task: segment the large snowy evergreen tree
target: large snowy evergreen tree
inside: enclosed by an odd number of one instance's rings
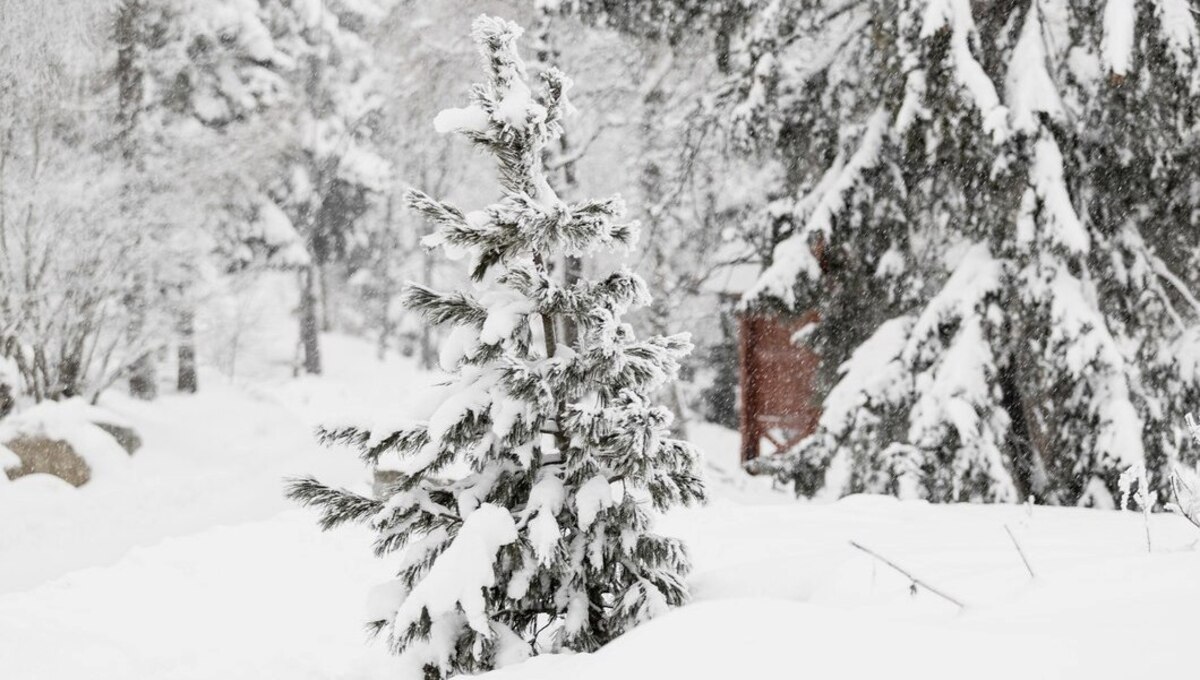
[[[440,226],[431,241],[451,254],[469,254],[475,290],[447,293],[413,285],[406,302],[432,323],[454,327],[441,351],[441,364],[454,376],[429,402],[429,412],[392,428],[330,427],[321,436],[328,442],[354,445],[372,465],[385,456],[399,456],[400,478],[385,499],[376,500],[301,479],[291,487],[291,497],[322,508],[324,527],[360,520],[378,531],[377,553],[401,552],[398,578],[373,594],[373,625],[388,635],[391,646],[435,676],[484,670],[544,651],[595,649],[636,624],[687,600],[688,555],[680,541],[652,533],[655,512],[702,497],[693,447],[665,436],[672,420],[669,410],[653,403],[650,396],[675,377],[679,360],[691,349],[686,335],[636,340],[621,314],[650,300],[644,281],[626,270],[564,286],[547,269],[551,257],[631,246],[637,226],[622,222],[620,198],[565,204],[551,189],[542,166],[543,149],[561,134],[569,81],[554,68],[542,72],[537,93],[530,85],[515,44],[522,31],[513,23],[484,16],[472,28],[489,80],[473,88],[470,106],[441,112],[434,123],[440,132],[457,131],[497,158],[503,197],[480,211],[466,212],[414,190],[408,202]],[[579,332],[574,349],[555,340],[568,319]]]
[[[1195,174],[1198,35],[1196,17],[1183,0],[969,2],[954,0],[864,0],[849,2],[656,0],[640,3],[576,0],[574,8],[634,31],[671,40],[693,27],[715,32],[719,66],[728,75],[715,96],[732,139],[750,153],[780,161],[775,201],[762,212],[760,229],[774,241],[772,262],[745,301],[746,310],[789,313],[817,309],[822,319],[805,337],[826,358],[828,395],[819,429],[787,455],[764,465],[805,493],[889,492],[938,500],[1016,500],[1030,494],[1051,503],[1111,505],[1121,469],[1144,462],[1162,498],[1170,465],[1187,461],[1181,415],[1200,397],[1194,342],[1200,308],[1192,291],[1200,245]]]

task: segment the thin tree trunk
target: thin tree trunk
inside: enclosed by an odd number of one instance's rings
[[[145,349],[129,366],[129,392],[135,399],[150,400],[157,398],[157,368],[153,350]],[[126,337],[136,346],[143,345],[146,334],[146,311],[147,297],[145,293],[144,278],[139,276],[125,302],[130,314]]]
[[[433,345],[432,336],[432,332],[427,324],[423,324],[422,327],[420,341],[420,347],[421,367],[426,370],[433,370],[438,365],[437,354]]]
[[[126,161],[134,161],[137,149],[136,128],[144,96],[144,70],[140,60],[141,38],[141,16],[145,9],[142,0],[125,0],[118,11],[115,28],[115,39],[117,46],[116,76],[118,87],[118,122],[122,153]]]
[[[558,343],[556,328],[556,318],[541,313],[541,321],[543,336],[543,341],[547,359],[553,359],[556,355]],[[560,459],[565,454],[570,443],[563,431],[563,420],[564,404],[562,399],[558,399],[555,408],[553,425],[554,431],[553,435]],[[533,261],[536,268],[542,273],[546,272],[545,261],[541,252],[534,252]]]
[[[121,149],[126,171],[136,172],[139,164],[137,125],[144,97],[144,70],[140,60],[141,38],[141,16],[144,10],[142,0],[126,0],[119,9],[116,25],[117,58],[116,75],[118,86],[118,123]],[[129,389],[132,397],[148,400],[157,397],[157,378],[153,352],[149,350],[136,358],[129,368]],[[145,334],[145,318],[147,299],[147,287],[144,277],[139,276],[125,300],[130,313],[127,335],[131,343],[141,344]],[[122,211],[128,220],[130,188],[127,183],[124,191]]]
[[[2,381],[0,381],[0,419],[2,419],[15,409],[15,402],[17,385]],[[9,348],[12,343],[11,339],[0,337],[0,361],[4,361],[9,359]]]
[[[311,375],[320,375],[322,370],[319,341],[319,332],[320,328],[317,307],[317,274],[316,267],[311,265],[301,270],[300,275],[301,292],[300,311],[300,339],[303,352],[303,367],[305,372]]]
[[[558,11],[552,5],[546,4],[542,8],[539,18],[536,58],[540,68],[547,69],[556,65],[560,57],[553,25],[554,18]],[[565,162],[559,169],[562,173],[548,172],[548,181],[558,194],[568,196],[576,187],[577,183],[574,162]],[[565,285],[569,288],[579,281],[582,271],[582,260],[575,256],[565,256],[563,263]],[[579,341],[577,325],[573,319],[564,316],[560,321],[561,329],[561,342],[568,347],[578,349]],[[559,147],[556,153],[560,158],[568,158],[570,150],[570,140],[564,132],[559,139]]]
[[[177,390],[182,393],[193,394],[198,391],[198,380],[196,358],[195,316],[194,310],[188,307],[180,312],[177,324],[178,343]]]
[[[14,410],[15,406],[15,398],[14,393],[15,387],[4,383],[0,383],[0,419],[2,419]]]
[[[433,344],[431,324],[421,323],[420,352],[421,367],[426,370],[433,370],[438,364],[438,356]],[[426,249],[422,256],[422,283],[427,286],[432,286],[434,262],[432,252]],[[433,233],[434,229],[430,227],[427,233]]]
[[[375,285],[381,289],[380,300],[380,315],[379,334],[377,350],[378,358],[382,361],[385,357],[395,330],[390,315],[394,294],[392,280],[391,262],[396,253],[396,240],[393,233],[396,228],[394,221],[394,196],[389,193],[386,205],[385,227],[383,240],[379,247],[383,258],[380,272]]]
[[[392,297],[389,285],[385,283],[387,290],[384,292],[380,301],[382,315],[377,342],[377,356],[380,361],[385,359],[393,331],[388,316],[388,312],[391,305]]]
[[[676,379],[668,387],[669,393],[668,406],[674,417],[671,428],[671,433],[674,438],[688,440],[688,423],[690,419],[690,415],[683,392],[682,384]]]
[[[328,278],[328,264],[318,264],[317,267],[320,297],[319,304],[321,324],[320,327],[322,332],[331,332],[333,329]]]
[[[582,261],[580,257],[567,255],[564,262],[564,278],[565,286],[569,289],[575,286],[582,276]],[[576,349],[580,349],[580,340],[577,325],[574,319],[564,316],[563,323],[562,341],[566,346]],[[577,182],[574,163],[569,161],[562,166],[562,190],[568,195],[576,188]],[[565,157],[569,152],[569,142],[565,132],[560,139],[560,151]]]
[[[656,294],[649,309],[650,323],[656,334],[665,336],[670,334],[673,308],[671,295],[677,287],[671,285],[667,279],[668,265],[672,253],[665,252],[662,240],[653,237],[653,230],[648,244],[653,263],[652,277]],[[665,106],[665,94],[662,87],[662,75],[674,60],[669,51],[657,59],[652,76],[647,80],[642,99],[644,109],[642,130],[648,137],[643,141],[646,148],[653,149],[658,141],[654,137]],[[690,415],[679,376],[666,387],[666,402],[674,417],[671,429],[672,436],[686,440]],[[651,155],[648,160],[643,161],[640,182],[644,201],[664,201],[666,187],[662,184],[663,173]],[[658,227],[654,210],[646,215],[646,224],[652,229]]]
[[[44,349],[44,344],[39,344],[35,347],[33,361],[33,368],[35,379],[42,386],[35,391],[38,396],[38,400],[39,404],[43,399],[53,399],[53,386],[49,376]]]
[[[68,347],[64,347],[60,360],[58,371],[59,375],[57,391],[60,398],[71,398],[79,395],[84,376],[84,360],[86,348],[86,337],[85,333],[81,333],[73,339]]]
[[[156,398],[158,393],[157,382],[157,368],[154,361],[153,352],[147,351],[136,360],[130,367],[129,388],[130,394],[135,398],[143,400],[152,400]]]

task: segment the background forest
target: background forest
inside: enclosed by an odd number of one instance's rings
[[[634,266],[653,279],[659,303],[638,322],[647,328],[694,327],[706,345],[689,373],[719,370],[730,380],[729,331],[720,296],[731,275],[721,265],[753,260],[751,247],[736,237],[743,181],[702,139],[705,122],[694,111],[712,66],[697,53],[586,27],[550,7],[524,3],[219,0],[215,2],[29,3],[6,0],[3,9],[3,155],[0,164],[0,246],[4,250],[0,342],[12,390],[36,400],[95,395],[125,380],[135,395],[152,399],[159,389],[196,390],[196,354],[234,374],[248,323],[237,294],[264,271],[292,271],[296,279],[297,371],[321,373],[319,331],[336,329],[370,337],[385,351],[416,355],[427,368],[436,362],[436,341],[400,307],[399,294],[405,281],[448,285],[459,273],[443,271],[419,244],[432,227],[398,203],[409,183],[478,207],[486,198],[474,188],[487,180],[488,161],[434,132],[433,115],[464,92],[477,59],[461,19],[485,10],[513,15],[537,31],[539,64],[561,63],[592,75],[571,93],[587,113],[548,162],[564,195],[622,192],[651,226]],[[735,426],[728,381],[710,408]],[[695,388],[679,403],[703,404]]]
[[[819,320],[793,338],[823,357],[817,400],[825,409],[817,432],[759,467],[806,495],[874,491],[935,500],[1038,501],[1112,506],[1123,470],[1140,466],[1164,495],[1175,468],[1190,464],[1182,416],[1200,399],[1197,331],[1200,242],[1195,178],[1197,17],[1183,0],[1145,2],[671,1],[405,2],[398,0],[138,0],[95,2],[5,0],[0,10],[0,332],[0,414],[22,403],[96,396],[117,384],[148,400],[163,390],[196,391],[198,358],[232,377],[255,329],[248,293],[267,272],[294,278],[295,372],[321,373],[321,331],[342,330],[434,366],[439,340],[399,304],[403,283],[461,286],[462,273],[433,259],[421,243],[433,227],[398,200],[409,184],[473,209],[487,201],[488,161],[436,132],[428,121],[465,91],[475,59],[462,19],[480,12],[501,13],[528,27],[532,70],[557,66],[582,76],[570,95],[581,112],[544,160],[552,182],[563,197],[621,193],[645,227],[632,267],[649,281],[656,302],[633,320],[643,331],[689,330],[699,346],[668,395],[680,428],[696,418],[737,426],[735,311],[788,316],[816,310]],[[568,282],[579,276],[579,261],[563,255],[552,266]]]

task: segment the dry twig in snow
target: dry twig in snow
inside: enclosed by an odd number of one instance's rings
[[[1006,524],[1004,527],[1013,544],[1020,556],[1031,578],[1036,578],[1036,575],[1026,555],[1010,527]]]
[[[912,574],[912,573],[874,551],[854,541],[849,541],[851,546],[866,553],[887,565],[903,575],[911,581],[914,587],[919,586],[957,606],[961,609],[967,607],[964,603],[957,599],[949,595]]]

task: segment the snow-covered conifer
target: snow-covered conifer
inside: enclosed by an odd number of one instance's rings
[[[655,512],[701,499],[695,449],[666,435],[672,419],[669,410],[653,403],[650,396],[672,379],[691,345],[685,335],[637,340],[621,314],[650,300],[644,281],[623,268],[599,280],[581,279],[568,288],[551,276],[550,257],[632,245],[637,226],[621,221],[623,206],[619,197],[566,204],[552,192],[542,168],[543,148],[561,133],[569,81],[556,69],[546,69],[535,92],[515,47],[522,30],[508,21],[484,16],[475,21],[472,32],[487,71],[487,82],[474,86],[469,106],[443,111],[434,122],[439,132],[458,132],[496,157],[503,196],[482,210],[467,212],[413,190],[408,203],[440,226],[430,243],[456,255],[469,254],[475,290],[444,293],[415,285],[407,292],[407,303],[431,323],[453,327],[441,351],[441,366],[454,376],[429,402],[429,412],[397,427],[330,427],[321,433],[325,442],[355,445],[370,464],[385,456],[399,456],[400,478],[386,498],[377,500],[302,479],[291,487],[292,498],[321,507],[326,528],[350,521],[366,522],[379,533],[376,548],[380,556],[400,551],[399,577],[372,596],[372,624],[389,637],[391,646],[435,676],[488,669],[544,651],[593,650],[642,621],[687,600],[688,555],[681,541],[652,533]],[[561,326],[569,320],[579,329],[578,345],[572,349],[555,341]]]
[[[1191,349],[1200,315],[1194,263],[1199,254],[1193,100],[1200,83],[1198,18],[1180,1],[1090,3],[1069,1],[997,3],[891,0],[851,2],[653,0],[634,4],[573,0],[571,6],[631,30],[670,38],[692,29],[712,28],[727,79],[714,89],[726,130],[740,147],[780,161],[775,203],[763,209],[759,229],[773,241],[773,257],[744,304],[751,312],[820,312],[820,323],[805,338],[826,361],[825,410],[819,429],[787,455],[764,465],[805,493],[893,492],[937,500],[1017,500],[1032,494],[1045,502],[1113,507],[1122,470],[1144,463],[1150,486],[1164,499],[1171,465],[1187,459],[1181,413],[1200,396],[1200,376]]]

